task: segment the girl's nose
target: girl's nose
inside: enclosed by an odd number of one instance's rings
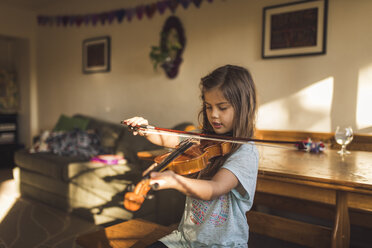
[[[211,117],[215,119],[218,118],[218,109],[216,108],[212,108]]]

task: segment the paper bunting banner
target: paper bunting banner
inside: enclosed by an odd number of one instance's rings
[[[200,8],[203,1],[206,1],[212,4],[213,0],[160,0],[153,3],[148,4],[144,5],[143,4],[130,8],[123,8],[105,12],[81,15],[63,15],[55,16],[41,15],[37,16],[37,23],[42,26],[51,25],[61,26],[66,27],[75,25],[79,28],[82,24],[87,25],[91,24],[91,25],[95,26],[98,24],[104,25],[107,24],[112,24],[115,20],[120,24],[125,18],[129,23],[135,16],[138,20],[142,20],[144,16],[150,19],[154,16],[157,11],[161,15],[168,9],[174,14],[180,4],[186,10],[192,2],[196,8]]]

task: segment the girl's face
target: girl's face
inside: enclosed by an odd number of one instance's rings
[[[234,110],[232,106],[224,96],[222,92],[219,88],[213,88],[209,90],[204,92],[204,102],[209,123],[210,123],[214,130],[218,134],[223,134],[232,131],[234,115]]]

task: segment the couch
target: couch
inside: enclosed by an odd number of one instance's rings
[[[78,114],[71,117],[83,119],[88,121],[87,130],[95,130],[97,135],[100,139],[101,145],[108,153],[117,154],[123,154],[126,160],[125,164],[109,165],[91,162],[85,158],[74,156],[63,156],[51,153],[30,153],[28,148],[15,152],[15,167],[14,172],[21,196],[30,198],[79,216],[101,225],[107,225],[135,218],[140,218],[164,225],[169,225],[179,221],[183,212],[185,196],[174,190],[165,190],[153,192],[145,201],[139,211],[133,212],[126,210],[123,206],[123,197],[126,192],[131,190],[136,183],[140,181],[142,173],[152,162],[142,160],[137,157],[138,151],[159,149],[160,147],[151,143],[145,138],[139,135],[135,136],[126,128],[118,124],[105,121],[85,115]],[[179,128],[185,125],[181,125],[174,128]]]

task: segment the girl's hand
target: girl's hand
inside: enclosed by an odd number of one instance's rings
[[[134,117],[123,121],[126,125],[134,127],[136,126],[143,125],[149,125],[148,120],[147,120],[142,117]],[[142,136],[146,136],[145,135],[143,132],[139,131],[140,132],[133,132],[133,135],[137,135],[138,134]]]
[[[138,131],[132,133],[135,135],[139,134],[140,135],[146,137],[146,139],[155,144],[159,146],[162,146],[171,148],[175,148],[179,143],[180,142],[178,136],[165,136],[163,135],[159,132],[154,132],[150,133],[138,130]],[[130,126],[134,127],[140,125],[147,125],[149,124],[148,120],[143,118],[144,117],[132,117],[134,118],[127,119],[122,122],[130,127]]]
[[[156,190],[167,189],[174,188],[172,189],[177,189],[177,185],[179,184],[178,175],[173,172],[174,171],[168,170],[164,172],[153,172],[150,174],[151,178],[151,180],[150,184],[153,185],[157,185]]]

